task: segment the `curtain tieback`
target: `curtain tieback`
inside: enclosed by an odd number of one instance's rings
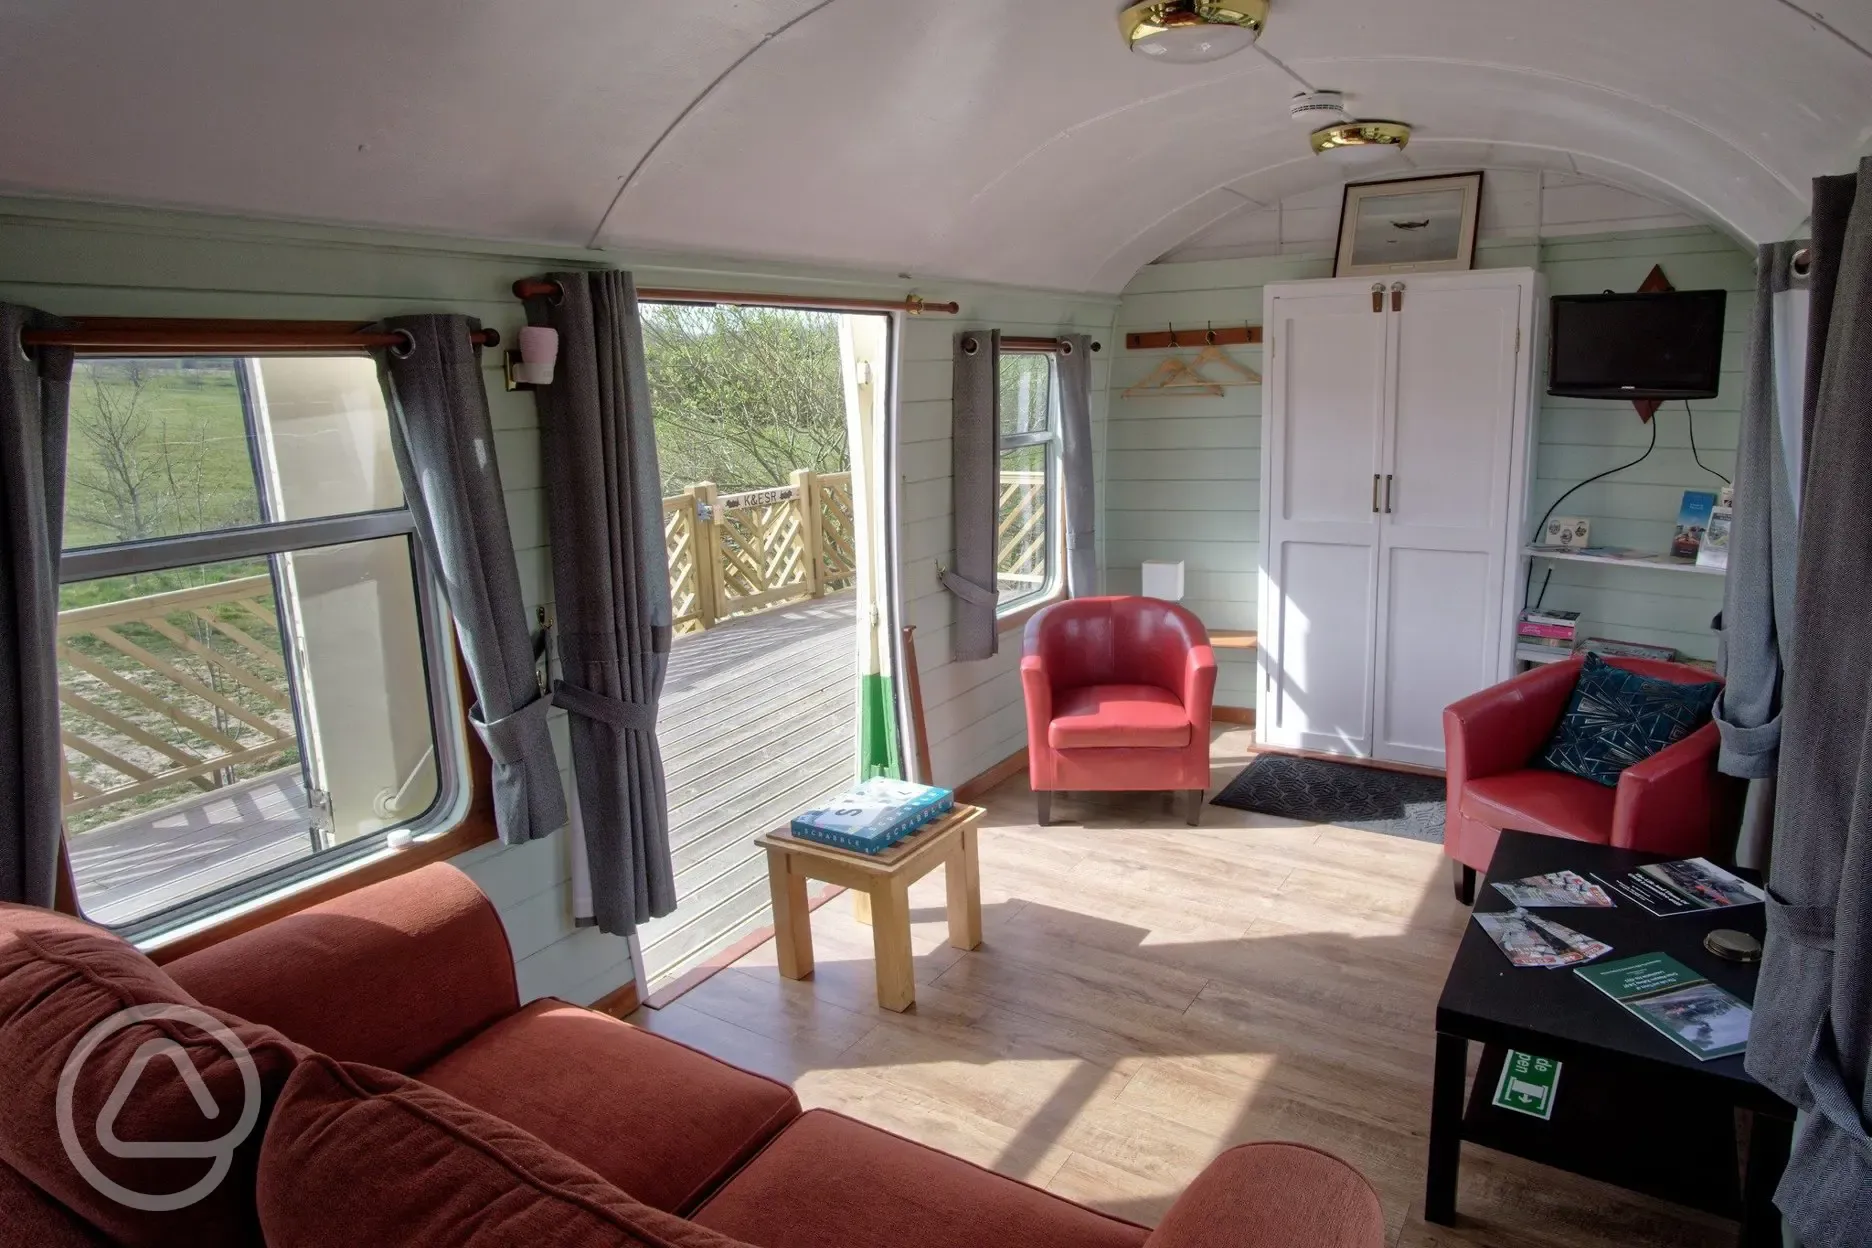
[[[632,702],[605,696],[560,680],[554,683],[552,702],[576,715],[604,722],[620,730],[654,733],[656,726],[657,708],[655,703]]]
[[[998,590],[987,589],[949,569],[944,569],[941,574],[941,582],[944,587],[961,599],[975,605],[993,609],[998,603]]]
[[[1822,905],[1799,906],[1787,904],[1768,892],[1766,899],[1766,915],[1771,932],[1802,947],[1832,953],[1835,947],[1834,907]]]
[[[483,704],[477,702],[470,712],[470,718],[494,762],[504,766],[522,763],[533,753],[531,748],[545,731],[546,719],[552,707],[551,701],[543,696],[537,696],[503,717],[492,721],[484,720]]]

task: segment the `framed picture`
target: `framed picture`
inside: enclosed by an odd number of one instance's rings
[[[1464,271],[1473,267],[1483,173],[1475,173],[1346,185],[1344,191],[1334,276],[1374,276],[1411,272]]]

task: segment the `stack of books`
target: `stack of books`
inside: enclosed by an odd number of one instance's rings
[[[1572,655],[1577,637],[1579,612],[1532,608],[1521,611],[1518,627],[1516,656],[1519,660],[1536,663],[1556,662]]]
[[[821,808],[806,811],[793,819],[789,828],[793,836],[864,854],[879,854],[954,807],[952,791],[878,776],[830,800]]]
[[[1677,651],[1671,647],[1597,637],[1591,637],[1579,646],[1581,651],[1607,657],[1640,658],[1668,662],[1676,660]]]

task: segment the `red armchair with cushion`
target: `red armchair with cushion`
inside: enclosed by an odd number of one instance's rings
[[[1510,828],[1661,854],[1694,857],[1708,853],[1732,807],[1732,782],[1717,772],[1718,730],[1712,722],[1624,771],[1615,788],[1531,765],[1565,713],[1584,658],[1542,665],[1453,704],[1444,711],[1447,787],[1446,853],[1454,862],[1456,895],[1465,904],[1472,902],[1476,871],[1487,868],[1501,830]],[[1717,679],[1708,671],[1683,664],[1609,656],[1606,663],[1644,676],[1681,683],[1704,683]]]
[[[1144,597],[1089,597],[1060,602],[1036,612],[1025,628],[1021,672],[1026,705],[1030,779],[1041,825],[1048,824],[1053,791],[1183,790],[1189,797],[1188,823],[1196,825],[1209,779],[1209,742],[1216,664],[1205,627],[1193,613],[1173,603]]]
[[[439,863],[274,922],[159,969],[113,934],[42,910],[0,904],[0,1074],[9,1099],[0,1120],[0,1245],[187,1244],[295,1248],[447,1243],[502,1248],[568,1243],[670,1248],[1288,1248],[1380,1248],[1386,1227],[1377,1196],[1355,1169],[1301,1144],[1253,1144],[1222,1153],[1151,1232],[827,1110],[804,1113],[791,1089],[605,1015],[549,999],[521,1006],[508,942],[496,910],[463,873]],[[249,1049],[258,1064],[259,1115],[211,1195],[188,1208],[144,1210],[119,1203],[85,1180],[63,1147],[55,1106],[60,1072],[85,1033],[125,1006],[172,1003],[203,1011]],[[199,1072],[220,1109],[243,1100],[229,1051],[190,1024],[146,1022],[119,1032],[84,1063],[77,1089],[79,1139],[93,1158],[104,1157],[89,1131],[102,1103],[157,1033]],[[120,1119],[127,1140],[222,1138],[224,1123],[206,1123],[166,1052],[143,1067]],[[117,1166],[113,1180],[150,1195],[188,1187],[212,1164],[199,1156]]]

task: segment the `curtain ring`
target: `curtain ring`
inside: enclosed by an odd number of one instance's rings
[[[388,351],[390,355],[397,359],[402,360],[408,359],[414,354],[416,347],[416,341],[413,334],[408,329],[398,329],[393,331],[399,341],[389,346]]]
[[[23,323],[15,340],[15,345],[18,349],[23,360],[32,363],[36,363],[36,358],[24,340],[24,336],[27,331],[27,327]]]
[[[1803,247],[1793,253],[1790,263],[1790,271],[1795,278],[1807,278],[1812,272],[1812,256],[1810,248]]]
[[[1071,342],[1064,339],[1059,340],[1058,353],[1062,356],[1069,356],[1074,353],[1074,348]]]
[[[962,339],[961,348],[964,355],[971,357],[979,353],[980,348],[978,340],[973,335]]]

